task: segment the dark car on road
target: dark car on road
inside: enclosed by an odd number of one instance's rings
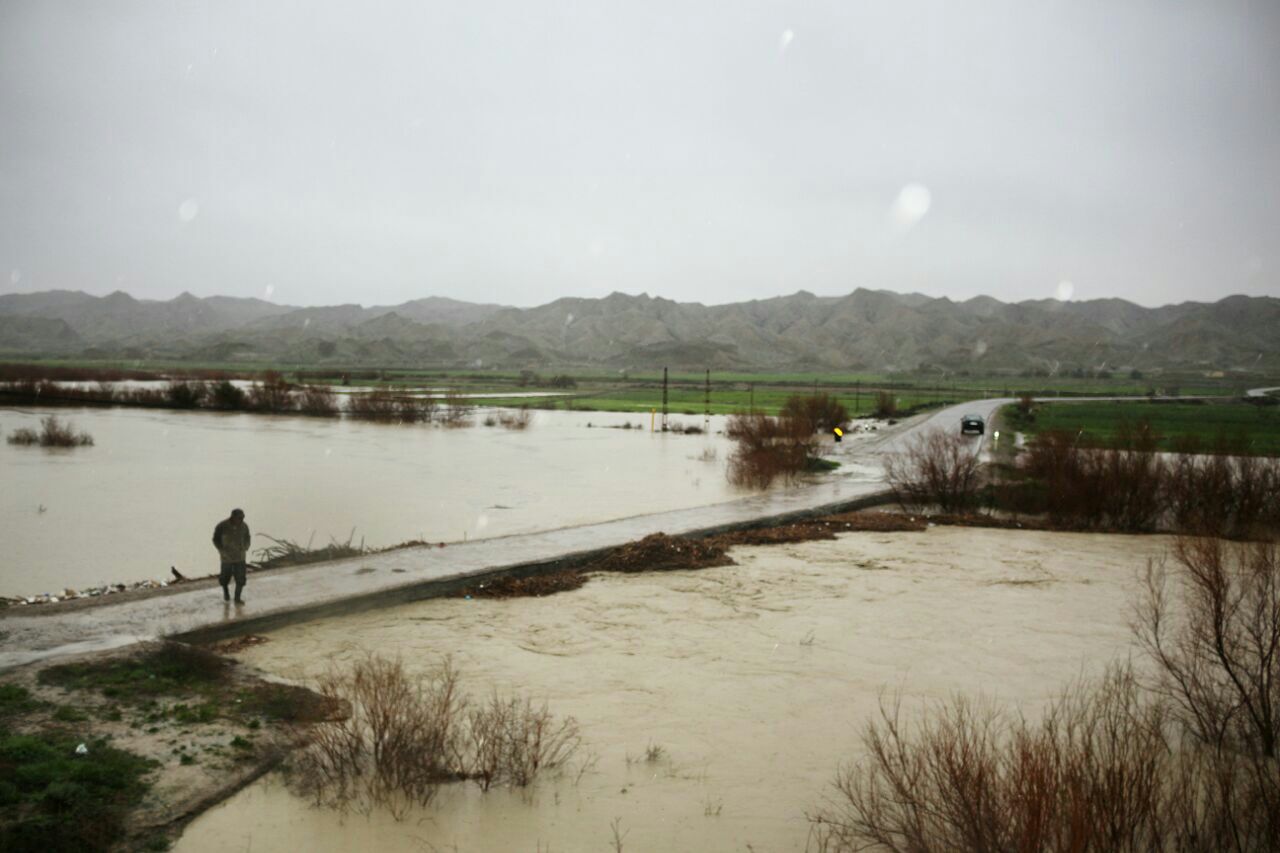
[[[967,414],[961,417],[961,430],[962,434],[973,434],[982,435],[985,431],[985,421],[981,416],[974,414]]]

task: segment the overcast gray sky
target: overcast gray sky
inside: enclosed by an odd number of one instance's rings
[[[1244,293],[1280,296],[1280,3],[1217,0],[1010,2],[510,2],[121,2],[0,0],[0,292],[70,288],[166,299],[183,292],[263,297],[290,304],[393,303],[429,295],[520,305],[621,290],[715,304],[806,290],[840,295],[860,286],[965,298],[1122,297],[1147,305]]]

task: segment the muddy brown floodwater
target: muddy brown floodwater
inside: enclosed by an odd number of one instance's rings
[[[217,571],[217,556],[209,541],[215,523],[237,505],[246,509],[256,549],[269,545],[262,533],[319,546],[351,536],[379,548],[408,540],[453,541],[543,530],[723,502],[744,495],[727,484],[724,469],[732,447],[721,434],[724,418],[712,418],[712,435],[650,434],[648,416],[593,412],[535,412],[532,426],[521,432],[479,425],[468,429],[374,424],[342,419],[128,409],[34,409],[0,409],[0,434],[31,426],[51,412],[94,435],[96,446],[68,451],[0,445],[0,527],[6,554],[0,564],[0,595],[17,596],[119,582],[168,578],[171,565],[191,577]],[[849,463],[830,476],[874,478],[879,470]],[[702,418],[678,417],[677,422],[701,425]],[[644,429],[601,428],[629,423],[640,426]]]
[[[235,850],[574,851],[613,849],[611,824],[618,819],[626,851],[798,851],[806,848],[806,815],[826,794],[838,761],[856,756],[860,733],[885,690],[902,690],[908,709],[959,691],[978,692],[1034,711],[1072,678],[1093,673],[1129,651],[1128,604],[1144,562],[1168,548],[1166,538],[944,528],[918,533],[857,533],[831,541],[732,550],[739,565],[698,571],[599,576],[580,590],[540,599],[482,600],[442,599],[288,628],[240,654],[244,660],[278,675],[306,681],[328,665],[374,650],[399,653],[410,667],[424,668],[451,654],[473,696],[494,690],[526,692],[580,721],[592,765],[576,779],[578,762],[563,777],[541,780],[531,791],[481,793],[475,785],[446,786],[433,804],[400,823],[383,814],[341,817],[293,796],[276,777],[268,777],[193,822],[175,848],[186,853]],[[650,745],[662,747],[661,761],[643,760]]]

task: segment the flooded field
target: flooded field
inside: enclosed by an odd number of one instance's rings
[[[721,502],[743,494],[728,485],[723,474],[730,447],[722,436],[652,434],[646,429],[608,429],[601,426],[642,422],[638,416],[593,412],[537,412],[529,430],[513,431],[479,425],[468,429],[370,424],[345,420],[117,408],[52,410],[95,438],[96,446],[68,451],[0,446],[0,515],[6,553],[0,568],[0,595],[25,595],[104,583],[168,577],[170,565],[191,576],[217,571],[216,554],[208,541],[214,524],[236,506],[245,508],[256,548],[269,544],[260,534],[319,544],[354,536],[375,547],[411,540],[450,541],[548,529]],[[48,410],[0,410],[0,434],[37,425]],[[712,432],[722,428],[723,418],[712,418]],[[859,475],[857,467],[845,467],[840,475]],[[702,418],[677,419],[701,426]]]
[[[240,657],[273,674],[305,681],[334,661],[350,660],[370,649],[399,653],[410,668],[423,669],[452,654],[470,694],[482,697],[495,689],[529,694],[581,723],[585,748],[564,777],[540,781],[531,791],[481,793],[475,785],[446,786],[431,806],[398,822],[383,814],[340,816],[294,797],[277,777],[267,777],[193,822],[175,848],[186,853],[233,850],[612,851],[615,825],[627,851],[801,851],[809,833],[805,817],[824,797],[838,761],[856,756],[859,733],[885,691],[901,690],[909,708],[965,690],[1016,703],[1032,712],[1068,681],[1129,653],[1128,609],[1138,570],[1170,544],[1167,538],[934,528],[922,533],[850,534],[836,541],[733,550],[738,566],[662,574],[598,576],[580,590],[543,599],[431,601],[284,629]],[[650,747],[661,747],[656,761],[644,758]]]

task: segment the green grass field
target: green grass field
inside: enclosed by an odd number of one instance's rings
[[[1001,412],[1002,423],[1008,428],[1033,434],[1049,430],[1060,430],[1078,433],[1083,446],[1105,446],[1113,440],[1124,422],[1134,424],[1147,420],[1160,437],[1160,449],[1174,450],[1181,439],[1196,437],[1206,446],[1211,446],[1218,437],[1243,441],[1250,452],[1260,455],[1280,455],[1280,405],[1260,406],[1236,402],[1176,403],[1125,401],[1040,404],[1036,407],[1031,421],[1023,421],[1012,406]]]
[[[1209,379],[1196,372],[1156,377],[1122,375],[1089,377],[988,375],[852,372],[801,373],[797,372],[749,373],[727,371],[711,373],[711,413],[723,414],[755,410],[774,414],[789,395],[823,392],[836,396],[853,415],[868,414],[874,408],[877,389],[892,390],[901,408],[998,396],[1017,396],[1024,392],[1040,396],[1123,395],[1143,396],[1152,390],[1181,393],[1238,395],[1246,386],[1280,384],[1280,379],[1226,377]],[[520,405],[643,413],[661,407],[662,370],[617,371],[598,368],[541,368],[531,382],[516,369],[499,370],[349,366],[322,364],[260,364],[114,360],[110,361],[50,360],[26,364],[68,368],[139,370],[143,371],[204,370],[249,377],[271,368],[294,380],[304,373],[306,382],[337,384],[344,371],[351,373],[350,384],[402,388],[455,388],[463,393],[493,395],[484,401],[497,405]],[[705,408],[705,372],[674,371],[670,372],[669,412],[702,414]],[[561,390],[571,393],[572,399],[510,397],[515,392]],[[577,387],[561,389],[548,385],[555,376],[570,376]]]

